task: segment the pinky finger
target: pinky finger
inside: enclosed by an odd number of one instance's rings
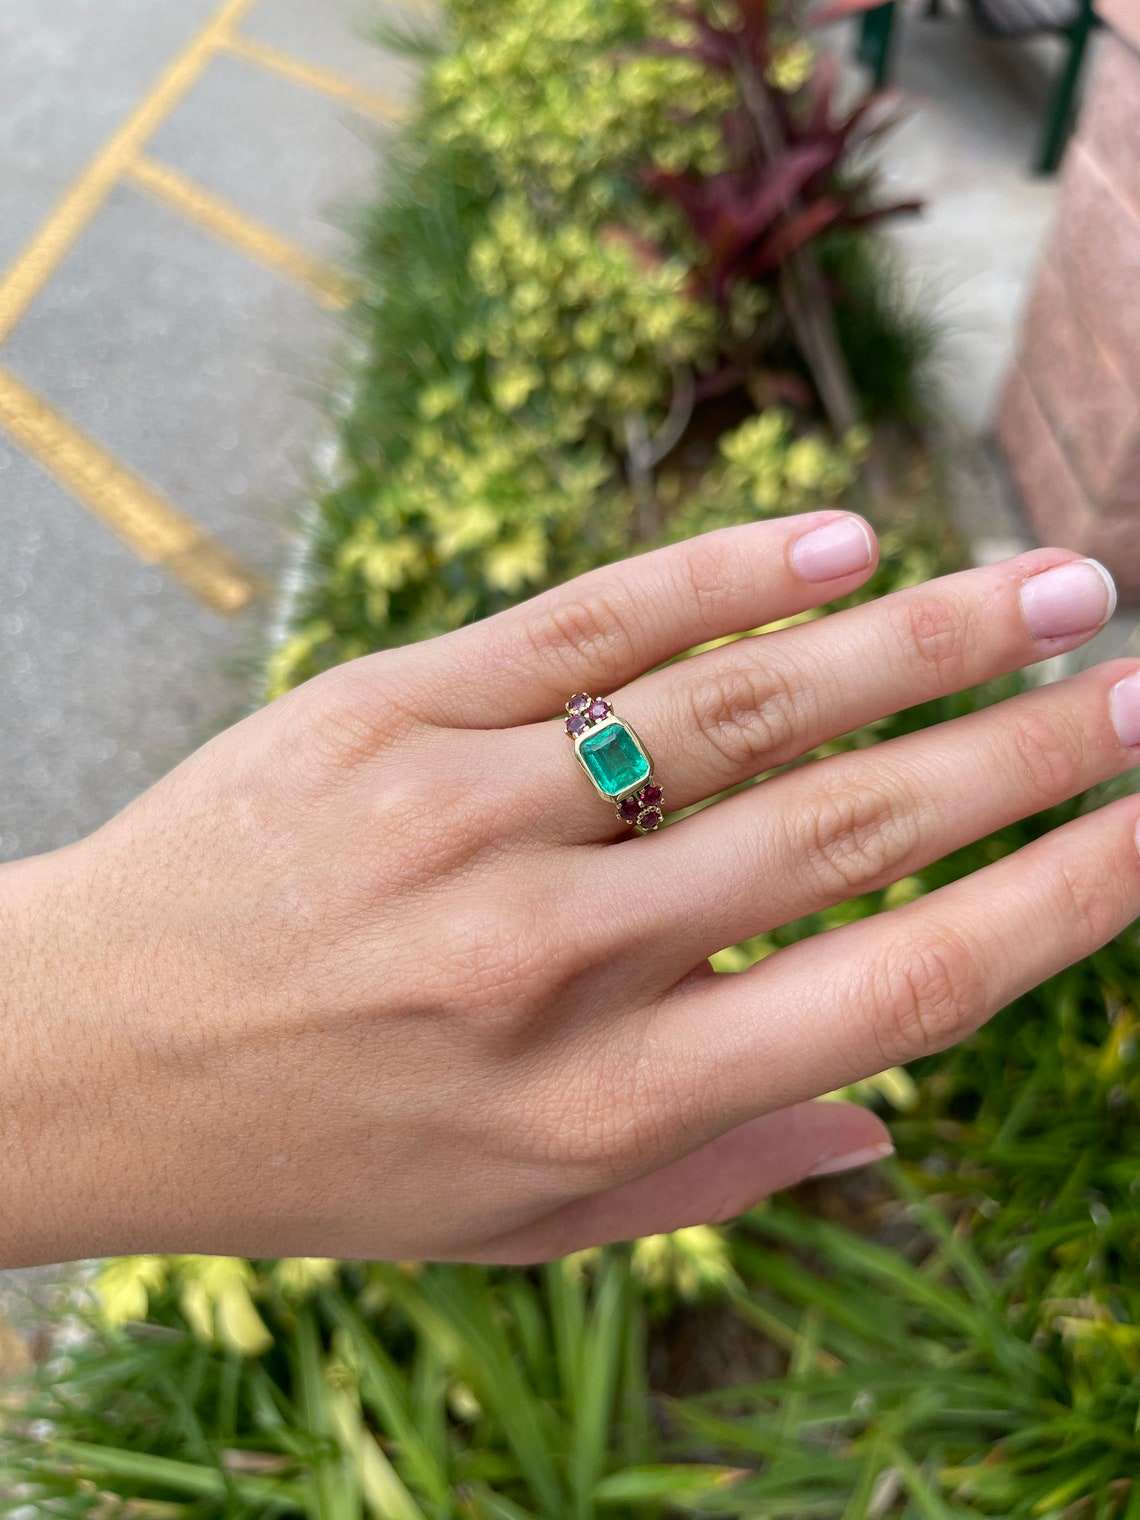
[[[688,1062],[704,1091],[716,1091],[718,1115],[701,1117],[716,1130],[957,1043],[1026,991],[1107,943],[1140,915],[1140,797],[1129,797],[1056,830],[1005,859],[903,908],[794,944],[743,975],[702,979],[681,987],[661,1012],[657,1033],[679,1068]]]
[[[547,1217],[485,1246],[476,1259],[501,1264],[518,1264],[551,1259],[590,1246],[668,1232],[695,1224],[725,1222],[773,1193],[812,1178],[848,1170],[885,1158],[893,1149],[883,1122],[868,1110],[851,1103],[813,1101],[755,1119],[640,1177],[565,1205]]]

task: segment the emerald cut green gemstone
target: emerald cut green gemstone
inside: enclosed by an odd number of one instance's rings
[[[613,719],[587,733],[578,742],[578,754],[596,788],[607,798],[617,798],[635,788],[648,779],[651,767],[649,759],[633,732],[621,720]]]

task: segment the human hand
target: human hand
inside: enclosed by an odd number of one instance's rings
[[[854,590],[873,570],[874,540],[860,519],[829,511],[728,529],[594,572],[495,618],[418,646],[367,657],[319,677],[216,738],[84,843],[0,871],[0,908],[9,964],[0,999],[6,1066],[0,1098],[8,1262],[142,1250],[520,1261],[735,1213],[775,1188],[885,1152],[885,1128],[870,1112],[813,1096],[959,1040],[1019,993],[1113,937],[1140,912],[1139,797],[1119,801],[918,902],[790,946],[741,976],[712,976],[705,958],[719,947],[906,875],[959,846],[1129,768],[1140,756],[1140,661],[1118,661],[933,729],[789,770],[657,833],[637,838],[589,788],[553,715],[574,690],[606,694],[656,755],[669,806],[691,805],[879,717],[1079,645],[1111,612],[1111,582],[1090,562],[1047,549],[653,669],[694,644],[783,618]]]

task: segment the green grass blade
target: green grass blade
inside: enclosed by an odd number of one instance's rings
[[[314,1440],[309,1463],[309,1513],[313,1520],[358,1520],[360,1508],[356,1493],[356,1484],[341,1450],[334,1438],[333,1421],[318,1329],[312,1310],[307,1304],[298,1310],[292,1343],[300,1418],[305,1429]]]
[[[535,1520],[534,1514],[504,1495],[496,1493],[483,1484],[472,1483],[466,1486],[466,1498],[462,1512],[465,1520]]]
[[[888,1448],[891,1464],[898,1470],[907,1491],[914,1502],[918,1514],[925,1520],[955,1520],[953,1513],[947,1506],[918,1466],[898,1442],[890,1442]]]
[[[699,1505],[721,1492],[732,1488],[749,1474],[744,1470],[725,1466],[695,1464],[663,1464],[627,1469],[610,1474],[601,1480],[595,1491],[595,1500],[602,1505],[622,1505],[637,1508],[649,1502],[678,1505],[689,1503]]]
[[[425,1520],[425,1516],[373,1435],[363,1424],[358,1391],[343,1378],[327,1394],[330,1425],[335,1438],[355,1476],[357,1489],[366,1509],[378,1520]]]
[[[604,1256],[582,1344],[577,1395],[572,1412],[572,1443],[570,1459],[570,1479],[576,1520],[588,1520],[592,1514],[594,1489],[605,1470],[622,1342],[621,1321],[628,1289],[628,1267],[623,1257],[611,1251]]]
[[[843,1512],[843,1520],[868,1520],[869,1509],[885,1465],[884,1444],[881,1437],[875,1435],[867,1442],[858,1469],[851,1495]]]
[[[321,1296],[321,1306],[328,1319],[338,1326],[349,1342],[359,1375],[361,1396],[384,1432],[396,1444],[401,1465],[405,1468],[409,1482],[435,1505],[446,1507],[449,1502],[449,1477],[446,1464],[439,1461],[441,1451],[432,1449],[422,1435],[412,1414],[410,1385],[407,1377],[372,1333],[357,1309],[340,1293],[328,1293]]]
[[[622,1326],[622,1367],[619,1388],[619,1423],[618,1440],[624,1465],[631,1467],[642,1466],[651,1462],[656,1454],[651,1424],[651,1398],[647,1372],[648,1352],[645,1308],[641,1296],[630,1290],[626,1296],[626,1309]]]
[[[393,1278],[390,1289],[404,1311],[429,1336],[438,1334],[454,1365],[485,1407],[495,1415],[542,1512],[563,1520],[565,1491],[554,1460],[550,1425],[555,1416],[521,1374],[518,1362],[498,1315],[486,1275],[472,1268],[436,1269],[417,1281]]]
[[[580,1382],[582,1349],[585,1321],[585,1289],[583,1268],[573,1260],[559,1260],[547,1264],[543,1271],[551,1321],[554,1350],[563,1397],[568,1404],[574,1399]]]
[[[194,1464],[166,1457],[88,1443],[53,1440],[45,1444],[45,1458],[57,1471],[61,1464],[93,1478],[111,1478],[138,1484],[147,1489],[167,1488],[191,1497],[224,1500],[231,1488],[245,1502],[279,1509],[304,1507],[303,1489],[295,1483],[245,1474],[225,1474],[217,1467]]]

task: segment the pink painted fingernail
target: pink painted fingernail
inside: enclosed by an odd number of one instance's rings
[[[872,564],[874,556],[874,541],[869,526],[858,517],[849,516],[831,522],[803,534],[792,546],[790,559],[795,572],[808,582],[823,582],[840,578],[865,569]]]
[[[858,1168],[884,1159],[894,1153],[894,1146],[888,1141],[882,1141],[877,1144],[834,1156],[823,1157],[805,1176],[809,1178],[835,1174]]]
[[[1110,709],[1112,721],[1122,745],[1129,747],[1140,745],[1140,670],[1118,682],[1110,691]]]
[[[1060,565],[1031,577],[1023,583],[1020,593],[1022,612],[1031,637],[1038,639],[1057,638],[1096,631],[1113,615],[1117,600],[1115,584],[1109,571],[1095,559],[1085,559]]]

